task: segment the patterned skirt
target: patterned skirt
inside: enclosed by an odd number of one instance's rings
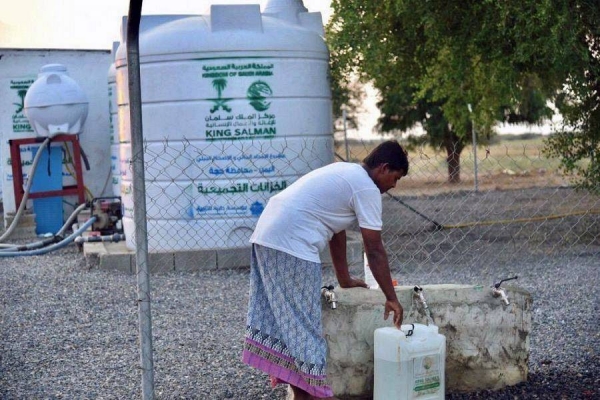
[[[297,387],[316,397],[330,397],[334,395],[326,380],[326,360],[327,346],[322,334],[321,317],[321,264],[300,259],[283,252],[254,244],[252,248],[250,294],[245,341],[242,359],[245,363],[270,375],[273,384],[287,383]]]

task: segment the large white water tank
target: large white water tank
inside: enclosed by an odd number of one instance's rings
[[[149,251],[238,248],[248,246],[248,239],[268,199],[306,173],[333,161],[331,98],[328,76],[328,51],[323,39],[320,13],[307,13],[299,1],[287,2],[293,13],[285,13],[285,7],[267,15],[261,13],[258,5],[213,5],[209,16],[194,16],[160,24],[143,32],[140,37],[140,56]],[[131,159],[126,51],[122,45],[116,56],[119,115],[124,225],[128,247],[134,248],[133,197]]]
[[[78,84],[68,75],[66,66],[60,64],[49,64],[41,67],[38,77],[28,90],[24,100],[24,111],[37,135],[42,136],[48,136],[58,134],[76,134],[81,133],[88,113],[88,101],[86,95]]]
[[[117,94],[116,71],[116,67],[114,63],[112,63],[109,68],[107,75],[108,91],[109,131],[110,135],[111,161],[111,180],[112,192],[114,196],[121,196],[121,174],[120,151],[119,147],[120,143],[118,129],[118,111]],[[119,44],[117,41],[113,46],[113,54],[115,54]]]

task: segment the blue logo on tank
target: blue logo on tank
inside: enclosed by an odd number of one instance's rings
[[[251,206],[250,209],[252,216],[260,216],[264,209],[264,207],[263,203],[256,201],[258,202],[254,202]]]

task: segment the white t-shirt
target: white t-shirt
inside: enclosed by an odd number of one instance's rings
[[[320,263],[319,253],[326,247],[333,234],[349,228],[357,220],[360,227],[375,230],[382,230],[382,204],[381,193],[362,165],[341,162],[331,164],[308,173],[281,192],[270,199],[258,222],[250,241],[257,244],[285,252],[299,258],[313,262]]]

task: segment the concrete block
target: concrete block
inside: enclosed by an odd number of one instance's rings
[[[232,249],[218,250],[216,251],[217,257],[217,263],[218,269],[231,269],[249,267],[251,258],[251,247],[247,247],[245,248]]]
[[[21,216],[18,223],[18,226],[29,227],[36,227],[35,217],[37,217],[33,213],[29,211],[25,211]],[[12,223],[15,218],[16,213],[7,213],[5,216],[5,228],[8,228]]]
[[[134,273],[134,261],[132,255],[125,255],[125,256],[117,254],[107,254],[100,258],[99,269],[106,270],[115,270],[130,273]]]
[[[86,254],[85,249],[86,246],[84,246],[84,253],[85,265],[88,270],[97,269],[99,268],[100,262],[100,256],[98,252],[96,251],[89,253]]]
[[[174,252],[166,252],[164,253],[149,253],[148,256],[149,270],[151,274],[158,274],[171,272],[175,271],[175,267]],[[135,262],[134,265],[135,268]]]
[[[197,272],[205,270],[213,270],[217,269],[217,251],[205,250],[207,251],[190,251],[174,252],[174,258],[175,270],[183,272]]]
[[[19,240],[36,238],[36,226],[35,215],[29,211],[25,211],[20,218],[19,221],[8,238],[8,240]],[[4,230],[8,229],[12,224],[15,217],[15,213],[6,213],[4,217]]]
[[[22,240],[34,241],[38,239],[36,232],[36,226],[28,227],[17,226],[11,233],[7,239],[11,241]]]
[[[196,272],[204,270],[244,268],[249,267],[251,254],[250,246],[246,248],[217,250],[202,250],[162,253],[149,253],[148,258],[151,274],[158,274],[175,271],[188,272]],[[113,243],[108,242],[104,243],[84,243],[84,253],[88,269],[98,268],[119,270],[132,273],[136,272],[135,252],[127,248],[124,242]],[[348,262],[351,267],[359,265],[362,270],[362,243],[360,239],[360,235],[355,232],[349,232],[347,248]],[[328,249],[321,254],[324,266],[331,266],[331,260]]]
[[[133,263],[132,254],[125,246],[124,242],[114,243],[105,243],[99,242],[95,243],[84,243],[84,256],[86,260],[87,269],[115,270],[128,273],[132,273]]]
[[[497,389],[527,380],[532,301],[530,293],[515,287],[506,286],[511,305],[505,306],[499,298],[494,298],[489,287],[466,285],[423,285],[425,297],[435,323],[447,340],[446,363],[446,388],[453,391],[471,391],[487,389]],[[383,321],[384,297],[380,290],[335,288],[339,307],[333,311],[323,301],[323,331],[328,344],[328,378],[336,395],[343,398],[357,398],[372,396],[373,384],[373,362],[374,330],[380,327],[392,325],[391,320]],[[414,301],[412,287],[403,286],[396,289],[399,300],[404,308],[404,323],[427,323],[418,303]]]

